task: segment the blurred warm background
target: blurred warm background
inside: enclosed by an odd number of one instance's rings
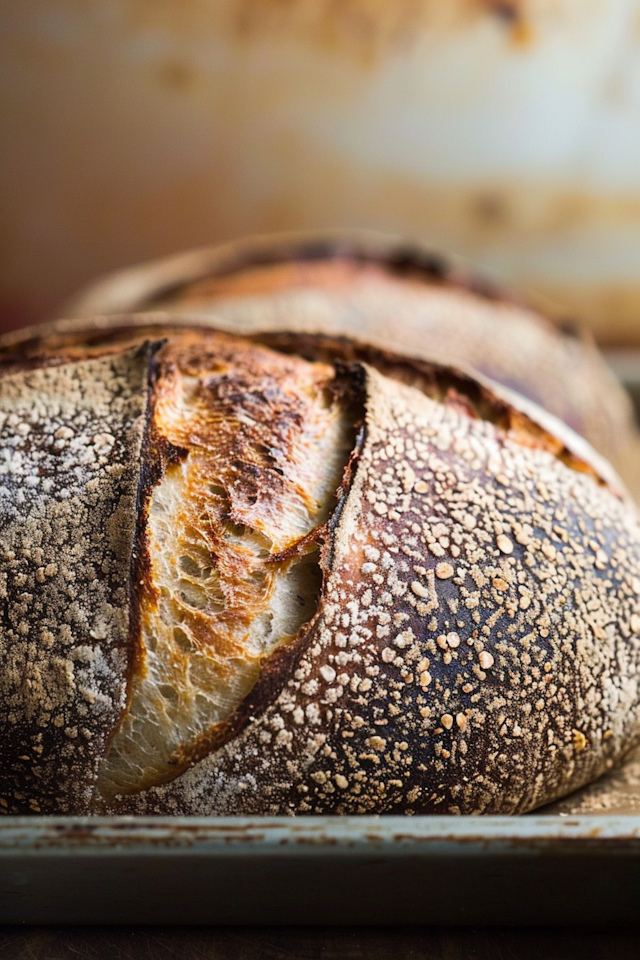
[[[177,250],[229,239],[248,232],[339,225],[372,227],[410,233],[468,257],[513,284],[536,288],[588,322],[606,345],[640,343],[640,1],[632,0],[178,0],[5,0],[0,15],[0,180],[3,210],[0,244],[0,294],[5,328],[53,314],[62,301],[97,274]]]

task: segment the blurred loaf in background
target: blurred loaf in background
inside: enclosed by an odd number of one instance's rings
[[[607,367],[590,336],[574,327],[562,330],[537,311],[420,244],[375,233],[345,230],[251,237],[235,243],[179,254],[118,272],[92,284],[62,308],[62,316],[70,318],[120,313],[158,311],[201,317],[208,324],[237,333],[256,334],[268,331],[355,337],[361,341],[421,359],[434,359],[469,367],[523,395],[566,422],[605,455],[625,466],[635,438],[630,400]]]

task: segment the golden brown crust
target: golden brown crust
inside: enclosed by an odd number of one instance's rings
[[[559,417],[610,458],[624,451],[634,430],[630,403],[587,335],[570,322],[563,331],[549,322],[543,313],[474,275],[451,259],[436,255],[423,245],[364,231],[323,231],[249,238],[232,244],[181,254],[128,270],[95,284],[65,307],[63,316],[84,316],[134,310],[200,313],[216,325],[245,335],[272,329],[306,333],[343,334],[416,357],[466,365],[521,393]]]
[[[155,365],[154,403],[161,402],[175,363],[183,376],[221,376],[203,404],[216,413],[222,395],[230,399],[226,423],[260,420],[260,444],[273,413],[261,418],[259,397],[268,368],[283,386],[291,370],[297,384],[333,369],[345,396],[355,399],[354,430],[363,405],[364,424],[331,516],[319,537],[323,582],[317,597],[317,612],[285,647],[267,658],[259,680],[202,751],[187,755],[191,765],[173,780],[123,796],[93,800],[93,812],[209,814],[414,812],[515,813],[546,803],[600,775],[640,736],[640,533],[636,513],[599,473],[596,459],[583,459],[544,425],[535,424],[535,412],[510,407],[506,396],[466,374],[341,340],[277,335],[270,341],[281,353],[236,339],[144,317],[109,320],[114,340],[95,330],[83,334],[59,327],[34,336],[24,350],[4,350],[5,371],[0,384],[27,384],[33,376],[58,378],[87,364],[112,365],[129,356],[136,339],[169,335]],[[164,437],[167,443],[207,445],[218,427],[208,414],[188,437]],[[167,471],[152,443],[142,451],[153,491]],[[232,362],[249,377],[241,390],[232,377],[224,388],[225,364]],[[128,517],[128,530],[136,520],[147,545],[148,533],[139,513]],[[299,355],[317,360],[317,372],[307,371]],[[14,586],[9,596],[12,611],[22,602]],[[53,662],[47,646],[36,651],[45,663]],[[242,459],[263,455],[247,447]],[[243,490],[246,465],[236,479]]]

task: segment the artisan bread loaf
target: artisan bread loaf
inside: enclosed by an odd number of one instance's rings
[[[629,398],[613,377],[589,336],[572,324],[554,325],[539,311],[418,244],[363,231],[342,231],[247,238],[235,243],[171,257],[120,272],[92,286],[66,306],[64,316],[87,316],[128,311],[163,311],[202,315],[217,327],[245,334],[275,330],[346,335],[415,357],[468,366],[525,395],[566,422],[608,457],[620,459],[632,444],[635,434]]]
[[[0,645],[0,807],[6,812],[233,814],[326,813],[519,813],[551,801],[598,777],[640,739],[640,534],[637,515],[609,467],[572,431],[485,381],[437,364],[412,360],[338,338],[275,333],[244,339],[167,317],[138,316],[55,326],[5,338],[0,344],[0,577],[3,599]]]

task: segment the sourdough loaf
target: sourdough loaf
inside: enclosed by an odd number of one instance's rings
[[[519,813],[551,801],[600,776],[638,740],[640,729],[640,534],[636,513],[608,466],[574,433],[491,384],[438,364],[411,360],[339,338],[276,333],[242,339],[164,315],[57,325],[0,342],[0,580],[3,596],[0,644],[0,807],[6,812],[233,814],[322,813]]]

